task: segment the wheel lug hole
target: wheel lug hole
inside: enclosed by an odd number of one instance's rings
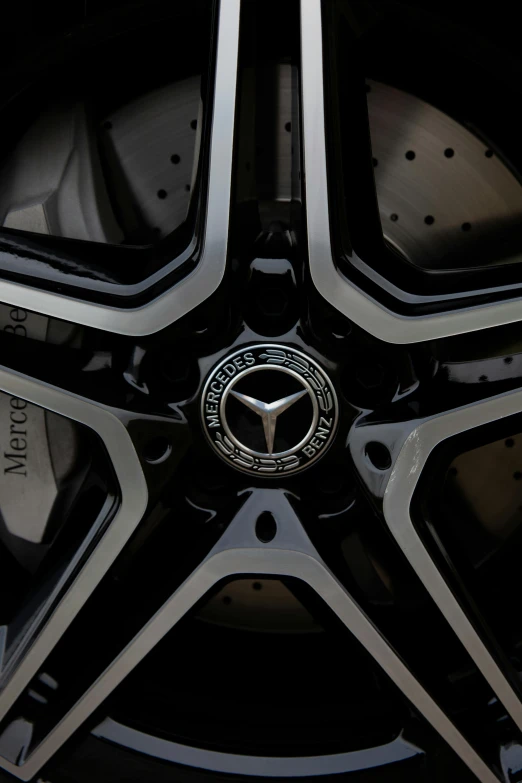
[[[263,543],[269,543],[274,539],[277,533],[277,523],[272,513],[268,511],[264,511],[259,516],[256,522],[255,529],[257,538]]]
[[[381,471],[387,470],[391,467],[392,461],[390,452],[385,445],[377,441],[372,441],[366,444],[365,451],[366,456],[374,467]]]
[[[172,444],[165,436],[157,436],[149,441],[143,448],[143,456],[148,463],[153,465],[160,464],[167,460],[172,452]]]

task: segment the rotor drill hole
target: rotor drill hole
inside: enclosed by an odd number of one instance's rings
[[[416,153],[412,150],[408,150],[405,154],[406,159],[410,161],[412,161],[415,159],[416,155]]]
[[[180,163],[181,159],[181,157],[177,154],[173,154],[170,159],[171,161],[174,165],[178,165]]]

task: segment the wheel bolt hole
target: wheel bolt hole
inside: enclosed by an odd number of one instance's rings
[[[159,464],[165,461],[170,455],[172,451],[172,445],[166,437],[163,436],[159,436],[154,438],[147,443],[143,450],[143,454],[146,461],[151,464]]]
[[[367,457],[373,465],[373,466],[382,471],[389,469],[391,466],[391,454],[385,445],[376,441],[367,443],[365,451]]]
[[[259,516],[256,522],[255,530],[257,538],[263,543],[268,543],[275,538],[277,531],[277,524],[272,513],[264,510]]]

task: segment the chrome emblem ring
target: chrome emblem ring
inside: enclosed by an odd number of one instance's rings
[[[201,408],[204,430],[215,451],[226,461],[242,471],[267,476],[298,471],[307,467],[325,453],[333,438],[337,424],[338,406],[335,389],[322,367],[307,355],[291,347],[272,344],[246,346],[230,355],[212,370],[203,389]]]

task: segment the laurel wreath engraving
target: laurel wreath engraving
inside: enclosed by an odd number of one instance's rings
[[[240,466],[262,473],[271,473],[282,472],[295,469],[300,463],[299,458],[294,455],[281,458],[259,458],[248,454],[235,446],[227,436],[217,432],[215,438],[216,444],[220,449],[231,461],[235,462]]]
[[[333,407],[333,401],[331,393],[326,382],[319,371],[310,363],[302,357],[286,351],[282,349],[270,348],[264,353],[260,355],[260,359],[266,359],[268,364],[276,364],[285,366],[299,373],[308,381],[315,391],[321,411],[327,414]]]
[[[292,370],[302,376],[312,388],[322,414],[328,414],[334,406],[333,396],[327,382],[317,368],[305,358],[290,351],[275,347],[269,348],[257,357],[269,364],[284,366]],[[224,432],[216,431],[214,435],[214,443],[224,456],[239,467],[262,474],[271,474],[295,470],[301,463],[301,458],[295,454],[283,457],[263,457],[255,456],[244,451],[231,440]]]

